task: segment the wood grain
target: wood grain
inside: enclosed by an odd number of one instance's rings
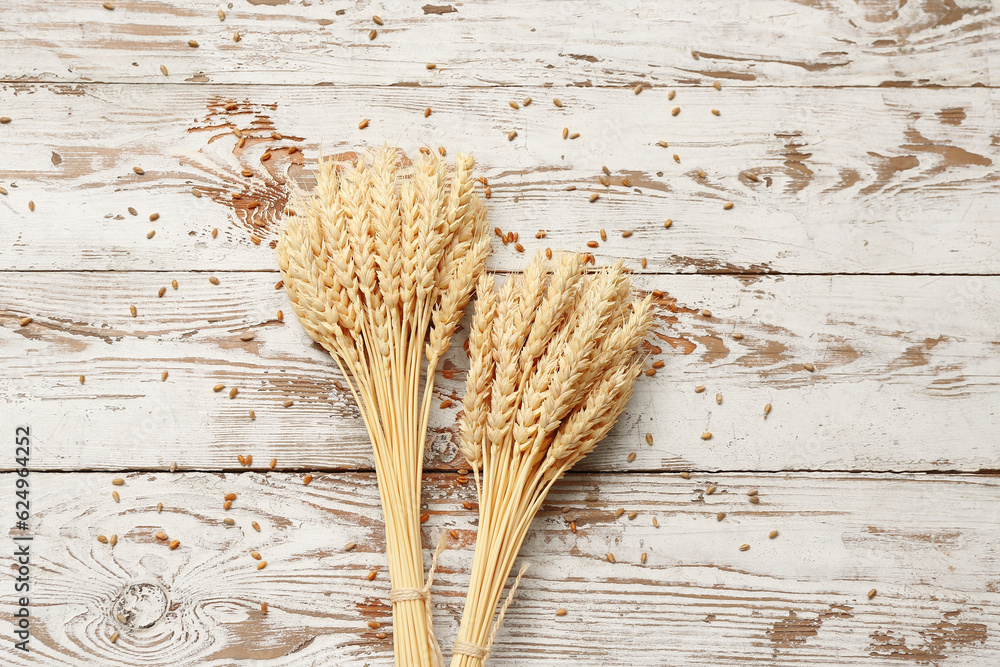
[[[1000,269],[997,172],[1000,100],[992,90],[697,89],[668,100],[666,91],[579,90],[561,94],[564,106],[556,109],[547,90],[368,88],[29,85],[5,84],[0,93],[0,108],[14,120],[1,128],[0,182],[10,192],[0,200],[8,224],[0,226],[0,266],[22,270],[233,270],[272,269],[275,220],[286,207],[290,181],[307,185],[317,152],[338,153],[388,141],[413,152],[421,145],[473,151],[491,188],[490,221],[504,231],[516,231],[529,255],[543,246],[583,251],[604,227],[610,238],[595,251],[600,261],[625,257],[637,271],[644,256],[650,272],[933,273],[997,273]],[[526,260],[509,245],[494,255],[493,267],[517,270]],[[515,112],[507,101],[531,95],[537,102]],[[577,141],[561,139],[562,127],[583,133]],[[601,186],[602,165],[613,173],[611,187]],[[241,150],[231,130],[243,128],[247,142]],[[369,128],[358,130],[360,118],[372,118]],[[684,109],[677,117],[669,113],[674,103]],[[506,138],[513,127],[520,133],[514,142]]]
[[[622,421],[584,466],[593,470],[975,470],[999,468],[1000,444],[984,435],[1000,430],[997,393],[1000,382],[1000,278],[893,276],[687,276],[639,276],[636,287],[666,292],[657,302],[655,332],[649,337],[647,365],[661,359],[666,365],[653,377],[643,377]],[[371,469],[370,446],[351,399],[327,354],[305,337],[272,273],[9,272],[0,287],[0,365],[0,422],[33,424],[40,445],[33,463],[38,469],[163,469],[175,460],[182,469],[236,469],[238,454],[253,454],[258,468],[276,456],[281,469]],[[430,468],[463,467],[454,440],[466,365],[459,333],[436,382],[436,401],[432,411]],[[452,398],[456,406],[439,410],[436,402]],[[765,421],[762,409],[769,402],[774,409]],[[29,326],[18,325],[24,315],[34,318]],[[232,386],[240,391],[234,400],[226,396]],[[715,434],[708,442],[699,437],[705,430]]]
[[[538,3],[527,0],[426,4],[392,1],[358,6],[281,0],[253,0],[227,8],[224,23],[217,15],[218,4],[203,0],[117,1],[113,12],[103,9],[100,2],[67,1],[40,5],[30,0],[10,0],[0,10],[0,17],[9,29],[0,35],[0,78],[16,81],[262,83],[345,85],[481,86],[544,85],[556,88],[698,85],[719,79],[731,86],[947,86],[994,85],[991,74],[1000,15],[990,0],[824,2],[820,0],[755,0],[751,3],[711,0],[699,2],[586,1]],[[385,22],[380,28],[370,18],[376,10]],[[439,66],[427,71],[428,61]]]
[[[766,664],[782,666],[823,665],[959,664],[983,667],[1000,661],[997,478],[984,476],[818,475],[643,475],[573,475],[555,488],[524,547],[521,558],[532,563],[498,639],[492,664],[499,666],[605,664],[629,666]],[[5,665],[233,665],[390,665],[391,639],[378,640],[376,632],[391,633],[378,498],[373,478],[366,474],[317,474],[307,488],[298,474],[130,473],[121,487],[111,486],[112,474],[32,474],[32,652],[28,657],[0,642],[0,657]],[[475,535],[475,514],[460,503],[474,498],[474,488],[455,484],[454,476],[435,474],[425,480],[427,544],[442,530],[456,530],[435,579],[435,625],[447,649],[454,638]],[[154,537],[157,530],[181,541],[176,551]],[[4,497],[12,497],[14,475],[0,475]],[[618,507],[640,510],[635,520],[613,517]],[[232,510],[222,510],[222,495],[237,493]],[[117,546],[98,543],[97,535],[118,535]],[[749,489],[759,489],[760,504],[748,503]],[[258,571],[251,549],[268,562]],[[112,487],[121,492],[121,504],[109,498]],[[365,578],[371,568],[380,574],[373,582]]]

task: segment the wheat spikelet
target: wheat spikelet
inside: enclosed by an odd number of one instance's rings
[[[479,667],[488,651],[500,619],[492,620],[506,581],[531,522],[553,483],[596,446],[614,425],[628,401],[641,367],[635,350],[651,326],[650,298],[629,301],[630,281],[621,262],[585,276],[585,259],[579,255],[560,256],[551,272],[542,260],[532,261],[520,282],[513,279],[495,293],[490,285],[481,287],[470,338],[470,371],[468,375],[460,447],[473,469],[482,468],[478,533],[470,584],[451,667]],[[492,356],[486,349],[488,339],[492,345]]]
[[[461,424],[460,450],[474,470],[478,470],[482,462],[482,452],[486,437],[487,417],[490,400],[490,380],[493,375],[493,359],[490,347],[493,323],[496,309],[496,295],[493,277],[482,275],[476,290],[478,306],[475,312],[469,334],[469,343],[470,361],[467,379],[467,390],[463,402],[464,412]]]
[[[317,184],[288,217],[276,250],[286,292],[305,331],[331,354],[343,374],[360,410],[371,440],[386,527],[386,550],[392,589],[396,665],[433,667],[443,662],[430,622],[429,583],[425,584],[419,523],[422,467],[433,378],[473,290],[482,275],[489,250],[484,202],[473,193],[472,156],[458,155],[450,180],[446,164],[433,157],[421,157],[406,169],[397,150],[385,147],[348,164],[321,159],[317,171]],[[486,410],[474,414],[469,437],[485,440]],[[492,333],[487,319],[478,340],[480,361],[490,357],[487,345]],[[484,376],[493,374],[485,362],[479,365]]]

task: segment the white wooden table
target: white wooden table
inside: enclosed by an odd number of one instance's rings
[[[0,662],[5,665],[390,665],[391,633],[380,513],[366,434],[330,362],[291,318],[270,245],[292,181],[307,186],[315,157],[383,143],[474,152],[490,187],[492,224],[518,233],[527,253],[497,243],[491,269],[515,271],[540,247],[583,250],[605,230],[597,261],[627,258],[641,289],[661,291],[650,359],[666,363],[655,377],[643,377],[627,414],[599,450],[553,492],[521,554],[532,564],[498,639],[492,666],[1000,665],[1000,151],[996,81],[1000,11],[990,0],[488,1],[440,4],[282,0],[113,0],[110,11],[98,0],[8,0],[0,5],[0,115],[12,120],[0,126],[0,429],[0,507],[11,538],[31,534],[30,654],[14,648],[15,579],[2,583]],[[435,623],[446,648],[454,638],[475,537],[474,489],[457,483],[456,408],[435,410],[425,489],[428,544],[442,530],[457,531],[435,581]],[[29,529],[15,529],[17,425],[31,427]],[[442,399],[460,397],[464,380],[460,337],[436,384]],[[234,400],[212,386],[238,387]],[[181,541],[173,551],[154,534]],[[252,548],[269,562],[258,571]]]

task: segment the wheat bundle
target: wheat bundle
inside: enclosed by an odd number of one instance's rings
[[[489,250],[484,202],[473,192],[473,157],[459,154],[452,171],[436,157],[421,156],[407,167],[395,149],[384,148],[351,164],[321,159],[314,191],[297,204],[276,247],[285,289],[307,334],[331,354],[349,384],[371,440],[385,525],[386,547],[390,578],[396,664],[408,667],[429,667],[443,662],[431,625],[429,583],[425,585],[420,528],[421,474],[434,375],[484,267]]]
[[[588,276],[583,255],[559,256],[551,270],[541,254],[527,268],[520,280],[512,279],[498,289],[485,274],[478,282],[476,308],[469,337],[470,364],[461,427],[461,450],[474,472],[480,500],[478,532],[469,587],[451,667],[476,667],[485,662],[504,610],[494,623],[493,618],[506,581],[535,514],[555,481],[596,446],[614,425],[630,397],[641,363],[635,350],[651,326],[651,297],[632,301],[630,279],[620,262]]]

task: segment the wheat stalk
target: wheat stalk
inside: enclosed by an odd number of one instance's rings
[[[480,498],[478,533],[469,588],[451,667],[478,667],[488,659],[490,647],[512,593],[495,622],[494,615],[508,577],[531,522],[553,484],[600,441],[614,425],[628,401],[641,367],[635,350],[651,326],[651,299],[630,300],[630,278],[621,262],[585,276],[586,259],[580,255],[563,255],[551,268],[540,254],[528,267],[520,280],[512,279],[496,292],[491,280],[482,280],[470,337],[470,362],[461,432],[461,450],[474,471]]]
[[[421,475],[434,376],[473,290],[483,273],[489,249],[484,202],[473,192],[473,157],[459,154],[450,175],[445,164],[433,156],[421,156],[408,168],[395,149],[384,147],[349,164],[320,159],[316,186],[290,213],[276,249],[286,291],[307,334],[331,354],[346,379],[371,439],[386,530],[386,548],[390,577],[396,664],[408,667],[431,667],[444,663],[431,626],[429,588],[424,579],[420,525]],[[485,416],[477,416],[477,425],[485,424]]]

